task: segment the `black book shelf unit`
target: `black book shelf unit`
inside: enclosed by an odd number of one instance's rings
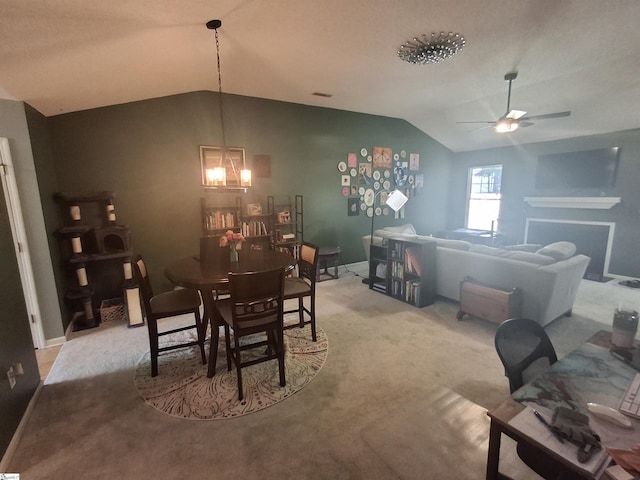
[[[369,288],[421,308],[430,305],[435,301],[436,289],[436,241],[421,239],[413,239],[409,240],[390,237],[385,245],[370,245]]]

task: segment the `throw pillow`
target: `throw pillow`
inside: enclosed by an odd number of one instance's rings
[[[516,245],[510,245],[502,247],[504,250],[517,251],[522,251],[534,253],[538,251],[538,250],[542,248],[542,245],[538,244],[520,244]]]
[[[552,257],[557,261],[565,260],[575,255],[576,251],[576,247],[573,243],[565,241],[560,241],[548,245],[536,251],[536,253]]]
[[[505,258],[522,261],[539,265],[548,265],[554,263],[556,261],[553,257],[536,253],[518,251],[514,251],[502,250],[498,256]]]

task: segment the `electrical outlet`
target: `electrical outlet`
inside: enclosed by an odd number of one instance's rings
[[[11,390],[12,389],[15,387],[16,383],[15,373],[13,367],[10,367],[8,371],[7,370],[7,375],[9,382]]]

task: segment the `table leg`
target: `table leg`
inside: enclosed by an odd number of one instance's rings
[[[497,480],[505,477],[501,477],[499,473],[499,461],[501,438],[502,433],[500,427],[491,419],[487,461],[486,480]]]
[[[212,290],[208,289],[209,290],[201,290],[201,295],[203,299],[205,313],[204,318],[203,327],[206,331],[207,324],[210,325],[211,332],[209,358],[208,365],[207,377],[211,378],[215,373],[217,360],[219,337],[219,327],[221,324],[218,318],[219,314],[217,308],[216,308]]]

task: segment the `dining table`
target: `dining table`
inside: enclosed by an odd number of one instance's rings
[[[200,326],[202,333],[206,333],[207,324],[211,326],[212,341],[209,362],[213,362],[212,371],[215,371],[219,333],[219,327],[224,323],[216,306],[216,298],[219,292],[228,292],[229,273],[246,273],[273,269],[283,267],[285,275],[289,273],[296,267],[297,260],[288,253],[269,249],[242,249],[239,253],[237,262],[220,263],[210,262],[203,264],[198,255],[181,258],[170,263],[165,269],[165,276],[174,284],[186,288],[198,290],[202,298],[204,306],[203,320]]]

